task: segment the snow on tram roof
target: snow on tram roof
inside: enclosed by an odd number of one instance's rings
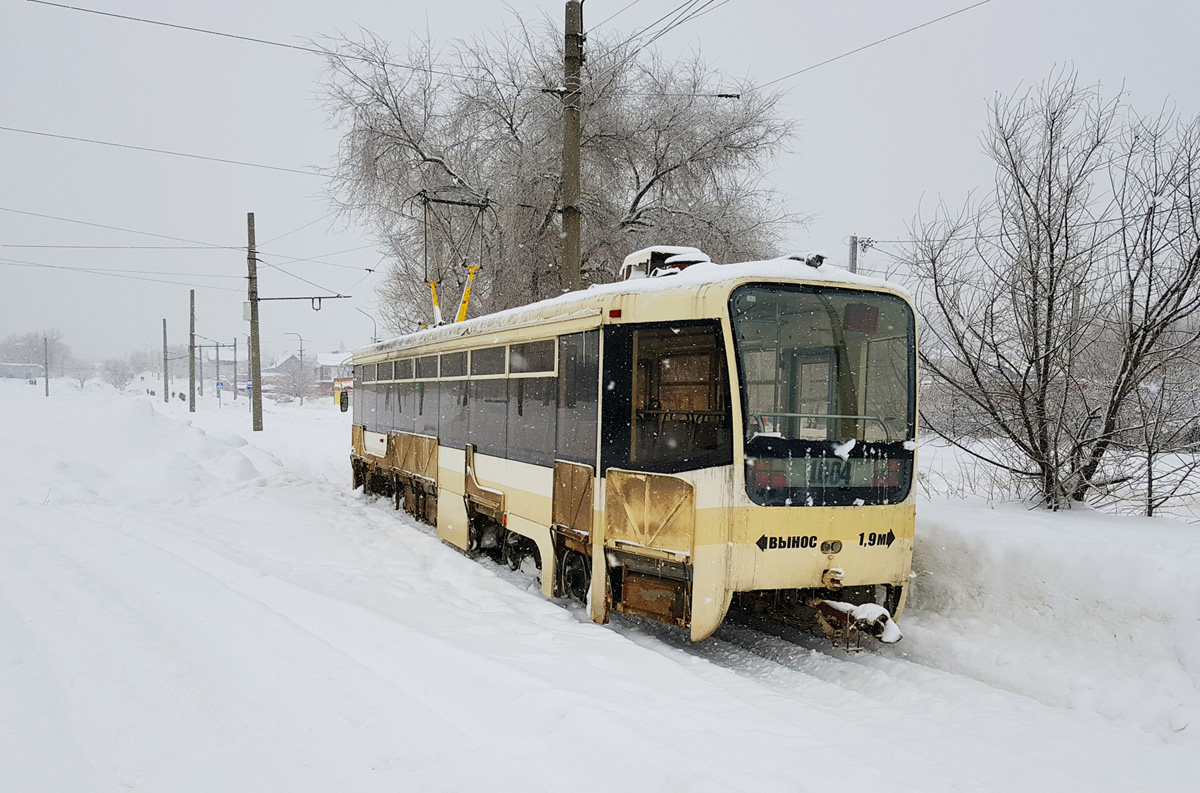
[[[393,351],[462,337],[469,334],[492,332],[538,320],[568,319],[593,313],[613,296],[695,289],[708,285],[742,279],[760,279],[768,281],[785,281],[816,282],[845,286],[862,286],[891,289],[907,295],[907,290],[892,282],[855,273],[824,263],[817,267],[806,265],[802,258],[781,257],[776,259],[733,264],[696,263],[681,271],[658,276],[599,284],[526,305],[459,322],[419,331],[358,349],[355,356]]]

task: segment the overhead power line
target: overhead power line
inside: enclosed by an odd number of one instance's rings
[[[789,79],[858,53],[878,45],[945,20],[991,2],[991,0],[979,0],[981,1],[960,9],[862,46],[856,48],[820,62],[767,82],[757,86],[758,90]]]
[[[27,244],[5,243],[0,244],[0,248],[33,249],[69,249],[92,250],[189,250],[222,251],[230,249],[201,245],[178,245],[174,246],[160,245],[81,245],[59,244]]]
[[[42,137],[79,142],[125,149],[221,163],[312,176],[320,176],[319,172],[311,170],[302,170],[284,167],[209,156],[95,139],[51,133],[33,130],[4,126],[0,126],[0,130]]]
[[[374,63],[407,70],[433,73],[456,78],[477,80],[507,87],[521,88],[530,87],[479,75],[466,75],[442,69],[396,62],[384,61],[374,58],[338,53],[316,46],[307,46],[242,35],[134,16],[51,2],[47,0],[26,0],[35,4],[111,18],[224,38],[318,55]]]
[[[209,248],[232,250],[245,250],[245,246],[229,246],[132,229],[108,225],[51,215],[19,210],[0,206],[0,212],[7,212],[15,214],[52,220],[133,234],[178,242],[182,242]]]
[[[245,251],[245,246],[230,246],[193,240],[128,228],[102,224],[65,217],[32,212],[5,207],[0,207],[0,212],[5,212],[139,235],[179,242],[190,243],[186,246],[114,246],[92,245],[36,245],[0,244],[0,248],[8,248],[103,249],[128,250],[140,249],[153,250],[196,250]],[[345,269],[375,271],[371,268],[326,261],[321,258],[295,257],[280,253],[271,253],[272,257],[277,256],[285,263],[304,262]],[[376,247],[373,243],[320,255],[325,257],[354,252]]]
[[[639,0],[632,0],[620,9],[590,28],[588,32],[593,32],[602,26],[618,16],[631,7],[641,1]]]
[[[9,259],[0,259],[0,266],[11,266],[58,270],[76,272],[164,284],[176,286],[190,286],[197,288],[239,293],[244,294],[246,290],[233,288],[176,281],[172,281],[129,274],[122,272],[88,268],[46,264]],[[190,277],[182,274],[178,277]]]

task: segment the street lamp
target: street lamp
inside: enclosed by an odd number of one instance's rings
[[[304,364],[303,345],[304,341],[300,334],[293,332],[286,332],[285,335],[295,335],[300,340],[299,353],[300,366],[299,373],[299,390],[300,405],[303,406],[304,392],[306,382]]]
[[[356,310],[368,317],[372,322],[373,326],[373,330],[372,343],[378,343],[379,340],[377,334],[377,327],[375,319],[368,313],[364,311],[360,308],[356,307]]]

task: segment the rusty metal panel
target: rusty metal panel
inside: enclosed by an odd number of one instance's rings
[[[438,443],[436,438],[427,436],[412,435],[413,451],[413,473],[429,480],[436,482],[438,477]]]
[[[432,481],[436,481],[437,469],[437,442],[435,438],[407,433],[390,433],[388,462],[400,471]]]
[[[400,463],[402,440],[400,435],[396,433],[388,433],[387,453],[384,459],[385,464],[394,469],[400,469]]]
[[[692,484],[675,476],[608,469],[605,497],[606,524],[605,541],[621,541],[668,551],[691,553],[694,542],[695,520],[695,495]]]
[[[398,433],[395,435],[397,442],[396,465],[401,470],[407,473],[415,473],[413,467],[414,450],[413,435],[406,433]]]
[[[636,573],[625,570],[621,590],[621,601],[615,605],[621,612],[649,617],[686,627],[688,611],[688,582],[668,579]]]
[[[554,461],[554,474],[552,520],[555,525],[569,528],[587,535],[591,534],[593,519],[593,498],[594,474],[592,466],[562,461]]]

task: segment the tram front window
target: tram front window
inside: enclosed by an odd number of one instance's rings
[[[907,302],[893,295],[816,286],[755,284],[738,288],[731,297],[732,324],[742,383],[747,492],[755,502],[766,505],[835,505],[897,503],[906,497],[911,483],[913,452],[907,441],[915,436],[915,378],[914,321]]]

